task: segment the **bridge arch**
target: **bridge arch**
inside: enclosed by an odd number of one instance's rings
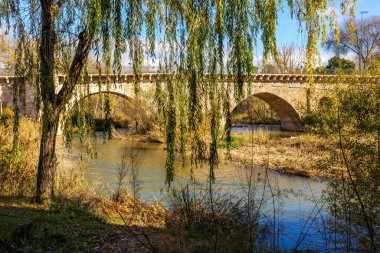
[[[69,110],[72,110],[75,105],[76,107],[76,103],[80,102],[82,100],[90,97],[95,95],[99,95],[100,93],[104,94],[108,94],[117,96],[122,98],[130,102],[135,102],[135,100],[131,97],[126,94],[115,91],[109,90],[111,91],[106,91],[100,90],[102,91],[97,90],[99,91],[92,91],[88,94],[83,95],[85,96],[81,96],[73,97],[71,104],[70,102],[69,105]]]
[[[287,131],[299,132],[302,131],[302,127],[301,120],[299,115],[292,105],[284,99],[272,93],[266,92],[258,92],[260,93],[255,93],[243,100],[239,104],[253,96],[258,98],[262,100],[268,104],[277,114],[280,120],[281,128],[282,130]]]
[[[78,92],[76,97],[75,95],[71,100],[66,107],[67,112],[68,111],[72,111],[73,110],[75,106],[77,106],[80,101],[89,97],[99,95],[100,93],[113,95],[121,98],[127,101],[132,104],[137,113],[140,114],[139,118],[137,121],[147,122],[148,116],[146,112],[143,108],[143,107],[134,97],[130,96],[130,91],[129,93],[122,90],[108,90],[110,91],[105,90],[93,89],[95,90],[90,90],[90,93],[80,96]],[[58,131],[58,135],[62,135],[61,125],[61,123]],[[64,120],[66,119],[61,119],[63,124]],[[140,127],[143,124],[139,124]]]

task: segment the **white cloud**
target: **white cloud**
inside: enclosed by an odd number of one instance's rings
[[[330,58],[332,58],[335,54],[331,52],[323,51],[320,54],[320,64],[318,65],[322,66],[326,66]]]

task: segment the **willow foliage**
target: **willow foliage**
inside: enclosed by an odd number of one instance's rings
[[[1,0],[0,13],[3,29],[10,32],[17,42],[17,61],[15,74],[35,85],[37,113],[42,112],[42,123],[50,122],[47,117],[58,117],[62,114],[69,115],[67,109],[72,103],[75,91],[88,84],[84,81],[79,85],[75,84],[76,79],[71,77],[72,66],[79,68],[85,78],[86,65],[74,64],[75,56],[87,58],[87,54],[79,55],[78,46],[85,35],[90,44],[90,54],[96,57],[99,74],[105,74],[108,78],[105,84],[108,90],[117,79],[122,69],[123,54],[128,56],[135,78],[135,92],[139,93],[139,81],[141,77],[141,67],[144,60],[150,59],[160,63],[159,72],[175,74],[174,78],[164,75],[157,87],[156,97],[165,118],[168,152],[167,165],[167,182],[170,184],[174,177],[174,151],[179,127],[180,150],[184,153],[185,145],[190,145],[195,163],[209,154],[210,178],[214,179],[214,169],[218,165],[217,150],[217,142],[222,116],[226,118],[226,137],[229,141],[231,124],[229,98],[240,99],[244,92],[245,83],[250,81],[253,71],[253,56],[257,39],[261,38],[264,48],[264,57],[276,54],[276,41],[275,37],[278,15],[284,4],[288,5],[292,15],[299,21],[300,28],[307,32],[307,66],[310,70],[317,55],[317,42],[325,37],[327,26],[337,31],[336,16],[328,12],[329,5],[333,4],[333,0],[289,0],[285,1],[277,0],[124,0],[77,0],[73,1]],[[52,80],[44,80],[41,64],[45,57],[40,50],[42,42],[53,44],[54,52],[53,61],[45,73],[66,75],[65,83],[62,88]],[[44,33],[42,29],[44,22],[41,18],[43,13],[51,13],[54,28],[50,28],[54,35],[52,41],[48,42],[42,40]],[[354,13],[357,0],[341,0],[342,12]],[[230,74],[233,78],[233,86],[218,81],[222,74]],[[106,92],[103,98],[105,102],[106,119],[110,116],[109,107],[109,96]],[[211,127],[211,132],[206,136],[200,129],[206,120]],[[80,117],[82,126],[92,126],[89,117]],[[20,82],[15,82],[15,98],[19,93]],[[55,111],[48,111],[49,103],[53,103]],[[43,12],[43,6],[48,6],[49,10]],[[66,139],[69,143],[71,138],[69,133]],[[70,130],[70,124],[65,129]]]

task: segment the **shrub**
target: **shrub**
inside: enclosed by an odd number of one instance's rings
[[[255,205],[249,204],[252,210],[248,211],[246,199],[227,193],[222,193],[217,190],[212,193],[213,197],[211,202],[210,193],[206,186],[198,185],[188,185],[178,190],[173,190],[169,195],[169,208],[171,211],[167,213],[166,224],[168,228],[181,237],[181,241],[184,240],[188,242],[180,246],[179,252],[252,252],[254,248],[256,252],[267,252],[268,247],[267,243],[270,237],[270,232],[266,224],[259,224],[260,214],[258,213]]]
[[[7,107],[4,107],[2,111],[2,114],[0,115],[0,119],[3,124],[9,124],[13,118],[14,116],[14,112],[11,108]]]

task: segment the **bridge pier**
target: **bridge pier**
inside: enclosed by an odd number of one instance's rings
[[[280,126],[282,131],[293,132],[301,132],[303,131],[302,126],[300,121],[288,120],[280,120]]]

